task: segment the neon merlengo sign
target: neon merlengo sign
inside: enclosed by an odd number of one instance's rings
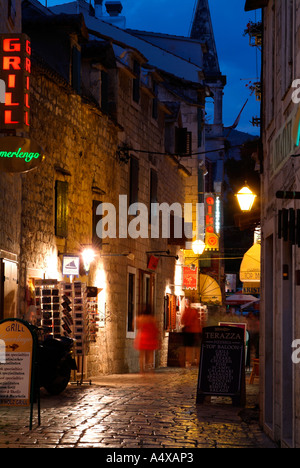
[[[41,164],[44,158],[43,150],[34,140],[21,137],[4,137],[0,139],[0,172],[21,173],[31,171]]]

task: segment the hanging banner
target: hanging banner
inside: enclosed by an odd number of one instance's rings
[[[32,332],[24,321],[13,319],[8,319],[0,322],[0,336],[1,342],[5,344],[5,353],[1,352],[0,369],[0,406],[29,406],[31,398],[33,375],[33,357],[35,352],[34,345],[34,338]]]
[[[152,255],[149,258],[147,268],[153,271],[155,271],[157,267],[159,259],[159,258],[156,257]]]
[[[219,249],[219,237],[214,233],[206,233],[205,238],[206,250],[214,250],[218,251]]]
[[[198,280],[198,269],[197,267],[193,269],[188,266],[183,266],[183,281],[182,288],[184,289],[197,290]]]

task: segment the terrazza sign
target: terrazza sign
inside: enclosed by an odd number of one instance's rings
[[[21,130],[29,132],[29,116],[30,108],[29,99],[30,85],[31,63],[31,44],[29,38],[24,34],[2,34],[0,37],[0,130]]]
[[[0,172],[23,173],[35,169],[42,161],[44,157],[42,148],[34,141],[30,139],[19,137],[4,137],[0,139]]]

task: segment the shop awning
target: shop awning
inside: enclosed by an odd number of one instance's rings
[[[240,281],[244,283],[260,283],[261,269],[261,244],[256,243],[246,252],[241,263],[240,270]]]
[[[221,290],[216,280],[215,280],[211,277],[208,275],[200,274],[199,283],[199,289],[201,301],[203,303],[217,303],[221,304],[222,302],[222,295]]]

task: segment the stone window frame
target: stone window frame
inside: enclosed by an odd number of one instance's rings
[[[126,320],[126,338],[134,339],[136,335],[136,328],[135,324],[137,312],[137,269],[129,266],[127,268],[127,297]],[[130,297],[129,298],[130,290],[130,278],[134,279],[133,280],[133,299],[132,303],[133,310],[131,314],[130,313],[129,307],[129,303]],[[131,321],[131,327],[129,321],[131,316],[132,316]]]

